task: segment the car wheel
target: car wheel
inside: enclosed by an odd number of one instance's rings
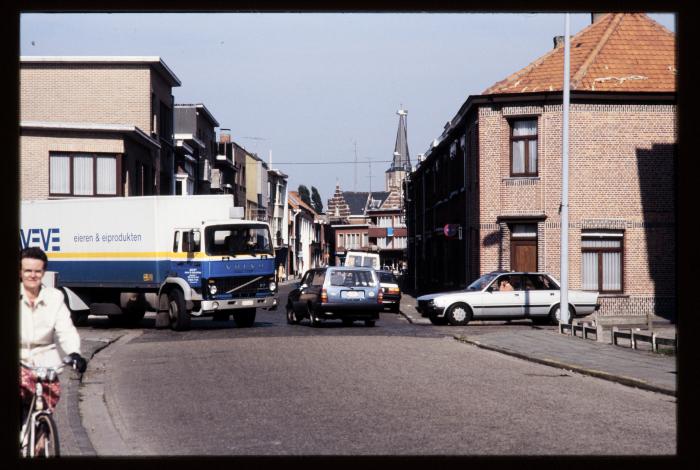
[[[287,304],[286,309],[287,324],[297,324],[301,321],[298,317],[291,304]]]
[[[450,325],[455,326],[463,326],[469,323],[472,317],[472,313],[470,308],[467,304],[463,303],[456,303],[449,307],[446,312],[445,318]]]
[[[390,309],[390,312],[395,313],[399,313],[400,311],[400,307],[398,303],[393,305],[392,305]]]
[[[561,319],[560,310],[560,305],[556,304],[550,311],[550,320],[551,324],[556,325],[560,323],[560,317]],[[567,324],[571,324],[573,320],[574,316],[574,311],[573,307],[569,304],[569,318]]]
[[[432,314],[429,318],[431,323],[434,325],[440,325],[438,326],[446,325],[447,323],[447,318],[445,317],[438,317]]]
[[[376,323],[375,324],[375,320],[364,320],[364,325],[368,327],[374,327]]]

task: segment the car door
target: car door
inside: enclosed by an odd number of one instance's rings
[[[307,290],[311,283],[311,280],[313,276],[313,270],[309,270],[304,275],[301,280],[299,287],[290,293],[290,299],[292,303],[292,306],[296,313],[301,314],[306,313],[308,297]]]
[[[524,290],[524,316],[544,316],[549,314],[549,307],[552,303],[556,293],[547,287],[551,286],[545,280],[543,274],[527,274],[523,276]]]
[[[485,293],[481,307],[481,315],[484,317],[520,317],[524,315],[524,292],[522,288],[521,275],[508,275],[500,276],[494,280]],[[502,280],[509,280],[514,290],[505,290],[501,288],[500,284]]]

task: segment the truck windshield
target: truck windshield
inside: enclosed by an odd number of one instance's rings
[[[263,225],[218,225],[205,228],[205,250],[207,255],[215,255],[231,256],[248,254],[252,255],[259,254],[267,254],[274,256],[271,245],[268,226]]]

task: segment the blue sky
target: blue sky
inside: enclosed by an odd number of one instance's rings
[[[402,106],[408,110],[407,125],[410,156],[413,165],[469,96],[479,94],[489,86],[525,66],[553,48],[552,37],[564,34],[565,14],[494,13],[468,14],[406,13],[361,14],[349,13],[231,13],[43,14],[33,13],[20,16],[20,54],[25,55],[123,55],[160,56],[183,83],[173,90],[176,103],[204,103],[224,128],[231,128],[232,139],[266,160],[271,150],[273,165],[289,175],[290,190],[302,184],[318,188],[325,206],[338,181],[343,190],[384,190],[384,174],[392,157],[398,124],[397,110]],[[572,35],[590,24],[590,14],[571,14]],[[658,13],[649,15],[670,30],[675,31],[673,14]],[[355,142],[359,165],[337,163],[355,161]]]

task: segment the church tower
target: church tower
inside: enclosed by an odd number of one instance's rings
[[[407,142],[407,129],[406,122],[407,110],[401,109],[396,112],[400,117],[392,163],[390,168],[385,172],[385,183],[386,191],[390,191],[394,190],[402,194],[402,184],[407,175],[411,170],[411,166],[409,152]]]

